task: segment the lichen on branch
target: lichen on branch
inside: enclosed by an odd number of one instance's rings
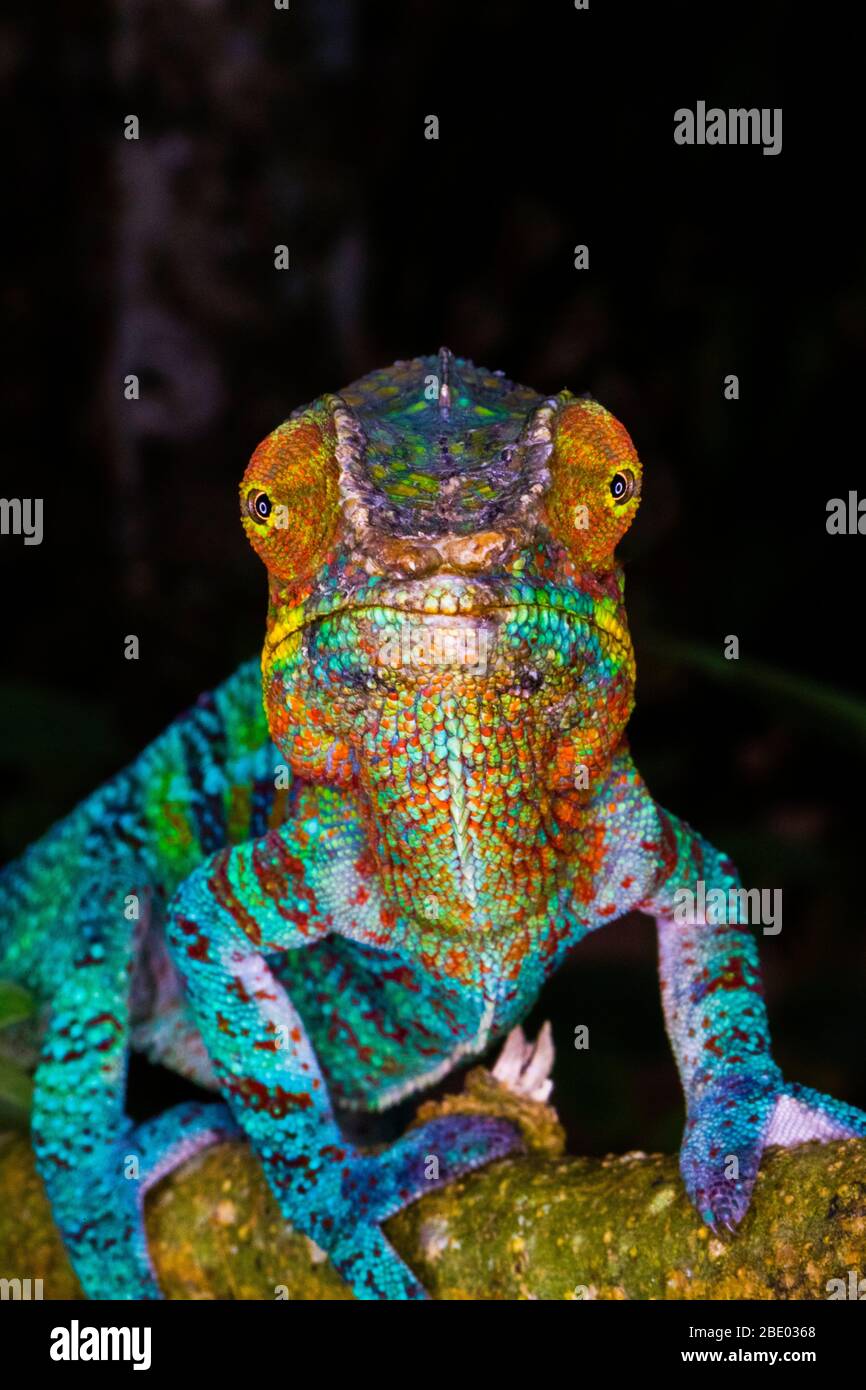
[[[441,1109],[495,1109],[521,1124],[528,1152],[495,1163],[419,1200],[386,1223],[386,1235],[435,1299],[825,1299],[851,1271],[866,1271],[866,1141],[854,1140],[770,1150],[764,1157],[752,1205],[737,1233],[713,1234],[700,1220],[685,1195],[674,1157],[635,1153],[603,1158],[575,1158],[562,1154],[562,1133],[550,1106],[506,1095],[490,1075],[478,1068],[462,1095],[421,1107],[423,1119]],[[352,1294],[321,1251],[283,1222],[257,1161],[245,1143],[233,1141],[205,1151],[160,1182],[146,1199],[146,1220],[150,1247],[164,1292],[171,1299],[350,1299]],[[9,1135],[0,1144],[0,1276],[42,1277],[45,1299],[80,1297],[24,1138]]]

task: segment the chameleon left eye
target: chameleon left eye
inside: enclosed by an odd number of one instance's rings
[[[614,502],[618,505],[625,503],[633,494],[635,486],[634,474],[629,469],[615,473],[610,482],[610,492]]]
[[[614,549],[634,518],[640,496],[641,466],[635,447],[623,425],[599,403],[590,398],[566,399],[553,421],[553,450],[549,458],[550,485],[544,501],[549,527],[577,564],[604,572],[614,563]]]
[[[253,520],[259,523],[264,523],[271,514],[272,506],[271,501],[266,492],[259,490],[253,490],[247,496],[247,509]]]

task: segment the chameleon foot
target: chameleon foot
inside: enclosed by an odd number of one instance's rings
[[[306,1230],[326,1252],[359,1299],[426,1299],[427,1293],[379,1230],[379,1223],[431,1190],[445,1186],[466,1172],[523,1148],[519,1132],[507,1121],[484,1116],[453,1115],[434,1119],[410,1131],[383,1153],[367,1154],[342,1148],[333,1152],[334,1166],[320,1188],[317,1184],[300,1211],[295,1197],[286,1213],[298,1228]]]
[[[131,1126],[120,1140],[85,1159],[77,1158],[75,1167],[58,1165],[46,1149],[39,1155],[39,1167],[67,1250],[86,1295],[93,1299],[160,1299],[162,1295],[149,1257],[143,1219],[143,1199],[147,1189],[199,1150],[239,1132],[225,1105],[184,1103],[138,1126]]]
[[[772,1144],[791,1148],[813,1139],[821,1142],[866,1135],[866,1113],[807,1087],[770,1078],[763,1080],[740,1077],[710,1087],[688,1120],[680,1156],[680,1167],[688,1194],[705,1223],[713,1228],[738,1226],[748,1208],[764,1149]]]

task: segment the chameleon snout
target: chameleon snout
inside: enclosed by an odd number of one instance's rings
[[[367,570],[384,574],[391,578],[402,575],[409,578],[427,576],[442,571],[458,575],[489,572],[492,567],[505,565],[521,546],[522,537],[512,529],[495,530],[491,529],[464,534],[449,534],[427,538],[410,538],[368,537],[366,545]]]

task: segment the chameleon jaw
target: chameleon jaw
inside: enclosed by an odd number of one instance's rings
[[[581,591],[512,579],[491,583],[480,583],[449,575],[433,581],[413,581],[398,585],[367,585],[355,592],[335,595],[324,601],[309,600],[285,609],[275,605],[275,611],[282,613],[279,620],[272,620],[271,632],[282,638],[318,622],[342,614],[378,610],[422,616],[438,614],[485,618],[520,609],[561,613],[596,628],[629,650],[631,644],[617,604],[590,599]]]

